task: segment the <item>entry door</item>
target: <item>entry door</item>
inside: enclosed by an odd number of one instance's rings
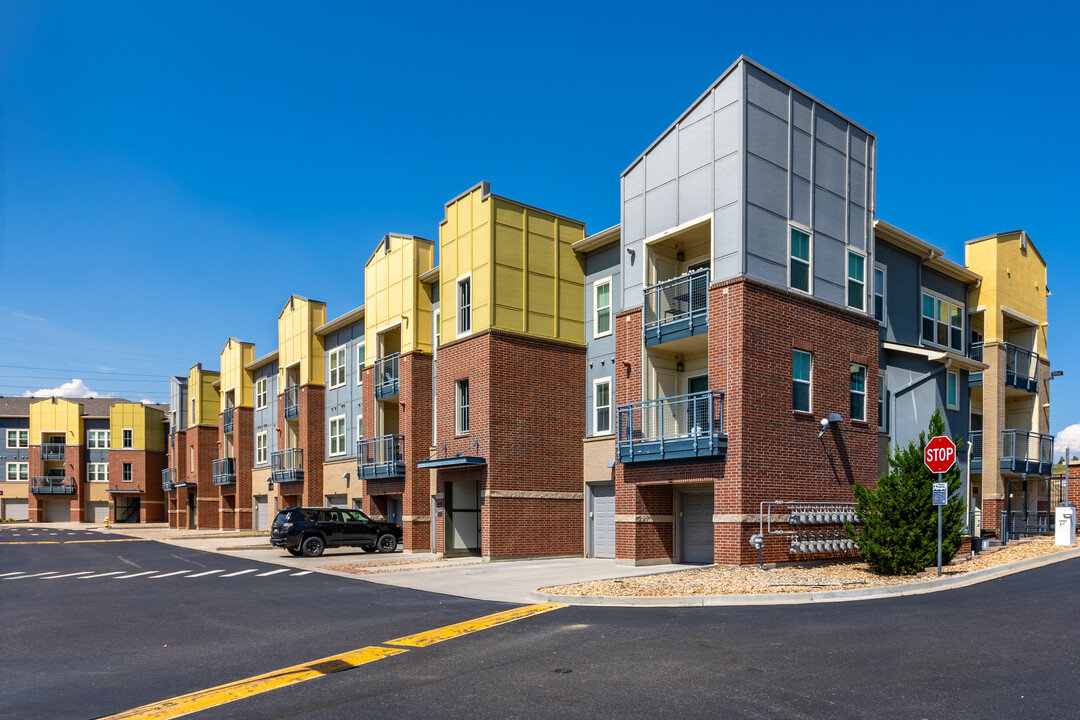
[[[679,545],[679,561],[685,563],[702,563],[707,564],[713,562],[713,497],[711,490],[700,492],[680,492],[677,499],[678,515],[676,519]]]
[[[447,519],[446,540],[448,552],[479,552],[481,546],[480,533],[479,481],[475,480],[455,480],[446,484],[446,513]]]
[[[268,510],[269,504],[266,496],[254,496],[254,514],[255,530],[263,531],[267,530],[269,525],[268,518]]]
[[[687,404],[687,420],[690,433],[702,434],[708,432],[709,428],[708,398],[699,398]],[[687,378],[687,394],[704,392],[708,390],[708,375]]]
[[[652,405],[648,416],[644,419],[646,423],[645,432],[647,437],[668,437],[682,433],[680,427],[683,423],[677,408],[673,405],[666,403]],[[656,370],[654,374],[655,382],[653,399],[661,399],[679,395],[677,373],[665,370]]]
[[[401,496],[387,496],[387,502],[388,522],[399,524],[401,523],[402,511],[402,500]]]
[[[590,542],[590,555],[595,558],[615,558],[615,489],[614,484],[602,484],[590,485],[591,502],[589,522]]]

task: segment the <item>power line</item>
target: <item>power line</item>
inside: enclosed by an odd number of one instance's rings
[[[133,373],[122,371],[92,370],[85,370],[66,368],[67,369],[53,368],[44,368],[33,366],[27,366],[0,364],[0,368],[5,368],[44,371],[50,372],[90,374],[123,375],[133,377],[146,377],[168,379],[157,373],[152,374],[140,373]]]

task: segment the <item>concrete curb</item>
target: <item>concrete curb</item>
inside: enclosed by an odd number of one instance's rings
[[[1080,557],[1080,546],[1072,549],[1023,560],[996,567],[974,571],[955,577],[936,579],[895,586],[879,586],[862,589],[828,591],[804,593],[780,593],[739,595],[626,597],[620,596],[583,596],[559,595],[537,592],[531,593],[531,598],[538,602],[556,602],[570,605],[593,606],[652,607],[742,606],[763,605],[790,605],[843,602],[919,595],[966,587],[1078,557]]]

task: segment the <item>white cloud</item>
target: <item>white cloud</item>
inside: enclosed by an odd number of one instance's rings
[[[1066,451],[1070,452],[1070,457],[1075,456],[1080,457],[1080,422],[1064,428],[1055,435],[1054,448],[1054,462],[1065,455]]]
[[[81,379],[73,378],[70,382],[66,382],[54,388],[45,388],[34,391],[26,391],[23,396],[30,397],[91,398],[102,397],[100,393],[91,390],[85,385]]]

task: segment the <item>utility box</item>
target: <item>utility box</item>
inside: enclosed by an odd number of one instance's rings
[[[1056,521],[1055,544],[1065,546],[1071,546],[1075,544],[1076,531],[1076,509],[1071,506],[1059,506],[1056,510]]]
[[[971,537],[976,538],[981,537],[982,533],[982,511],[978,508],[974,508],[971,513],[970,532]]]

